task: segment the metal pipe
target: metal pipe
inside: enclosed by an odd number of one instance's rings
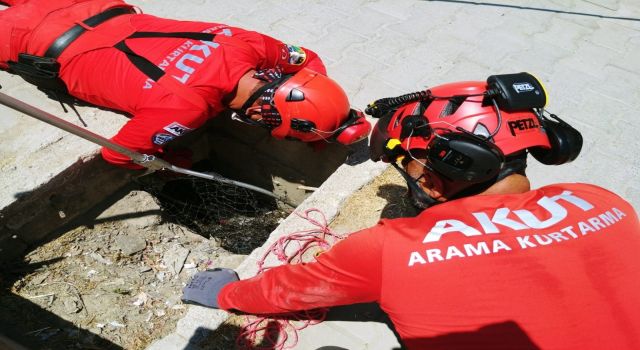
[[[101,136],[33,106],[0,92],[0,103],[6,106],[42,121],[89,141],[117,152],[125,155],[131,159],[137,164],[151,170],[160,170],[164,169],[183,174],[194,176],[237,186],[261,193],[279,200],[284,203],[295,208],[295,206],[284,198],[262,188],[238,181],[228,179],[220,175],[203,173],[175,166],[153,155],[144,154],[137,152],[113,142],[105,137]]]
[[[274,198],[294,208],[297,206],[292,203],[285,198],[277,195],[269,191],[259,187],[253,185],[238,181],[229,179],[215,173],[209,173],[211,172],[204,173],[178,167],[172,165],[169,169],[175,172],[211,180],[217,181],[222,183],[229,184],[248,189],[256,192],[261,193]]]
[[[104,137],[87,130],[49,113],[19,100],[0,92],[0,103],[6,106],[23,113],[87,140],[125,155],[131,159],[136,163],[152,170],[158,170],[171,167],[171,164],[152,155],[142,154],[115,143]]]

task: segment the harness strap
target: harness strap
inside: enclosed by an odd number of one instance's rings
[[[70,44],[87,31],[86,27],[76,24],[56,39],[46,51],[43,57],[58,58],[62,53]],[[91,17],[83,21],[84,24],[91,27],[95,27],[108,20],[117,16],[128,14],[135,14],[135,9],[128,7],[114,7]]]
[[[132,64],[142,72],[154,81],[158,81],[165,73],[162,69],[157,66],[144,57],[139,55],[130,49],[124,40],[117,43],[114,47],[119,50],[126,54],[127,57]]]
[[[131,35],[127,38],[184,38],[197,40],[208,41],[213,41],[216,35],[211,33],[191,32],[136,32]]]
[[[114,47],[124,53],[133,65],[144,74],[154,81],[200,108],[206,108],[207,104],[202,97],[193,92],[170,77],[165,77],[165,71],[160,68],[146,58],[134,52],[126,43],[126,39],[141,38],[182,38],[206,41],[213,41],[216,34],[193,32],[136,32],[123,40],[117,43]]]

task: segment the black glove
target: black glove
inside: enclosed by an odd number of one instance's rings
[[[281,78],[283,74],[281,69],[280,67],[276,67],[274,68],[270,68],[259,70],[258,70],[254,73],[253,78],[261,80],[267,82],[272,82],[276,80]]]
[[[229,283],[239,280],[237,273],[233,269],[217,268],[216,269],[204,271],[196,273],[187,285],[183,289],[182,301],[186,303],[191,303],[214,308],[219,308],[217,300],[219,294],[222,288]]]

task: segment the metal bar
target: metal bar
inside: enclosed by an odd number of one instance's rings
[[[279,200],[284,203],[295,208],[296,206],[288,201],[284,198],[262,188],[238,181],[229,179],[217,174],[210,174],[198,172],[178,167],[152,155],[139,153],[111,141],[102,136],[85,129],[12,97],[0,92],[0,103],[6,106],[23,113],[89,141],[117,152],[125,155],[134,161],[135,163],[151,170],[157,170],[166,169],[175,172],[220,182],[237,186],[261,193]]]
[[[143,163],[150,161],[150,156],[136,152],[109,140],[100,135],[94,133],[33,106],[0,92],[0,103],[6,106],[66,131],[89,141],[108,148],[117,152],[125,155],[137,163],[146,167]]]
[[[198,177],[211,180],[217,181],[222,183],[229,184],[248,189],[256,192],[261,193],[274,198],[294,208],[297,206],[292,203],[285,198],[277,195],[269,191],[259,187],[253,185],[238,181],[229,179],[215,173],[204,173],[178,167],[171,165],[169,169],[175,172],[179,173]]]

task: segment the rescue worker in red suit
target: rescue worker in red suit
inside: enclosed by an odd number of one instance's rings
[[[425,209],[415,218],[381,220],[378,225],[352,234],[318,257],[316,262],[276,267],[250,279],[238,281],[233,270],[221,269],[198,272],[184,290],[183,300],[226,310],[257,314],[268,314],[375,301],[388,314],[407,349],[640,349],[640,226],[632,206],[617,195],[595,185],[580,183],[562,183],[531,190],[525,171],[527,153],[545,164],[558,165],[575,159],[582,146],[581,134],[562,120],[542,110],[546,99],[540,84],[528,74],[494,76],[486,82],[474,81],[441,85],[430,90],[379,101],[369,109],[380,117],[370,139],[371,158],[392,163],[407,178],[414,200]],[[531,94],[529,101],[515,101],[526,93]]]
[[[371,129],[363,114],[350,109],[347,97],[338,84],[326,76],[326,70],[320,58],[311,50],[283,43],[269,36],[223,24],[172,20],[137,13],[134,7],[118,0],[4,0],[10,7],[0,12],[0,69],[20,73],[21,54],[55,59],[59,66],[58,74],[70,95],[93,104],[126,112],[133,117],[111,140],[140,153],[159,154],[166,143],[199,127],[226,108],[235,110],[237,119],[268,128],[274,137],[305,141],[334,140],[346,145],[365,138]],[[126,156],[105,148],[101,151],[106,161],[126,167],[140,168]]]

